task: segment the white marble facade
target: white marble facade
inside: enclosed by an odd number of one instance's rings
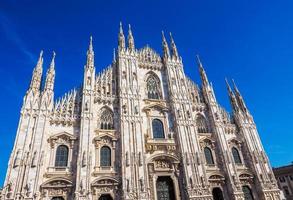
[[[260,140],[253,118],[249,112],[239,91],[234,84],[233,91],[227,83],[228,92],[233,110],[231,116],[218,104],[211,84],[199,59],[198,64],[201,80],[201,86],[197,85],[185,75],[181,58],[171,35],[169,45],[163,33],[162,44],[163,52],[161,56],[148,46],[141,49],[136,48],[130,26],[126,42],[121,24],[118,36],[118,47],[111,64],[101,72],[95,73],[94,52],[91,38],[84,70],[84,81],[80,88],[71,90],[58,100],[54,102],[55,54],[47,71],[44,87],[41,87],[43,61],[42,52],[33,73],[31,83],[24,99],[14,145],[8,165],[6,178],[0,199],[27,199],[58,200],[62,199],[91,200],[105,199],[128,200],[132,199],[149,200],[163,200],[196,199],[200,200],[243,199],[263,199],[280,200],[280,193],[268,159]]]

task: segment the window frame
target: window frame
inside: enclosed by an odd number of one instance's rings
[[[151,121],[152,137],[153,139],[158,140],[162,139],[166,139],[165,125],[164,124],[163,120],[162,120],[158,118],[153,118]],[[161,125],[162,135],[162,137],[155,137],[154,126],[154,121],[158,121]]]
[[[209,146],[205,146],[203,149],[204,154],[205,158],[206,165],[210,166],[214,166],[215,165],[215,161],[213,153],[213,151]],[[206,153],[207,153],[206,150],[208,150],[209,155],[211,159],[211,161],[210,159],[211,163],[208,162],[208,159]]]
[[[112,167],[112,160],[113,160],[112,156],[113,152],[112,154],[112,149],[111,147],[107,145],[103,145],[102,147],[101,145],[99,159],[101,169],[102,168],[107,168]],[[102,152],[103,149],[107,149],[109,150],[109,154],[108,157],[109,157],[107,161],[109,164],[110,165],[103,165],[102,162],[103,164],[102,159],[103,159]]]
[[[70,148],[66,145],[65,144],[61,144],[57,146],[55,153],[55,158],[54,167],[57,168],[64,168],[68,167],[69,163]],[[64,161],[58,160],[57,161],[58,156],[63,156],[64,158],[64,155],[58,155],[58,151],[60,147],[61,149],[61,147],[65,147],[65,148],[67,151],[66,160],[66,164],[64,165],[60,165],[60,162],[65,162],[65,159]],[[58,161],[59,163],[57,166]]]
[[[242,165],[243,164],[243,160],[241,156],[240,152],[238,148],[234,146],[232,146],[231,151],[231,153],[233,158],[233,162],[238,165]],[[239,162],[237,161],[236,163],[235,154],[233,153],[237,153],[237,155],[236,155],[238,160],[239,160]]]

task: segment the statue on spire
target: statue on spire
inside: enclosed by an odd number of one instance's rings
[[[178,53],[178,51],[176,45],[172,36],[172,33],[170,32],[171,46],[172,56],[176,58],[174,59],[178,59],[179,58]]]
[[[122,23],[120,21],[120,26],[118,38],[118,46],[119,50],[125,49],[125,39],[123,31]]]
[[[162,31],[162,43],[164,56],[165,58],[169,58],[170,57],[170,53],[168,45],[164,34],[164,31]]]

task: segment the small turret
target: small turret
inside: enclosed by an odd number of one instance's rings
[[[54,51],[53,50],[53,54],[49,69],[47,71],[46,75],[45,88],[43,89],[53,91],[54,87],[55,73],[55,57],[56,55]]]
[[[120,26],[118,38],[118,49],[121,50],[125,49],[125,39],[123,31],[122,23],[120,21]]]
[[[162,32],[162,42],[163,52],[164,58],[169,58],[170,57],[170,53],[168,45],[163,31]]]
[[[129,23],[128,37],[128,47],[130,51],[133,51],[135,49],[134,40],[131,29],[131,25]]]
[[[170,32],[171,46],[172,57],[175,57],[173,58],[178,59],[179,58],[178,53],[178,51],[176,45],[172,36],[172,33]]]
[[[30,86],[29,90],[32,90],[34,92],[40,91],[42,75],[43,67],[43,51],[41,51],[39,57],[36,67],[34,68],[32,77]]]

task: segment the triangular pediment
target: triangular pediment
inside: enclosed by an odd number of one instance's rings
[[[58,140],[60,138],[66,140],[76,140],[76,137],[69,133],[65,132],[62,132],[51,136],[49,139],[50,141],[53,140]]]
[[[52,179],[46,182],[41,185],[42,188],[57,188],[72,187],[72,182],[69,180],[62,178],[56,178]]]
[[[153,103],[151,103],[151,104],[144,107],[143,110],[144,111],[154,110],[163,111],[165,112],[168,111],[168,108],[165,103],[157,102]]]

